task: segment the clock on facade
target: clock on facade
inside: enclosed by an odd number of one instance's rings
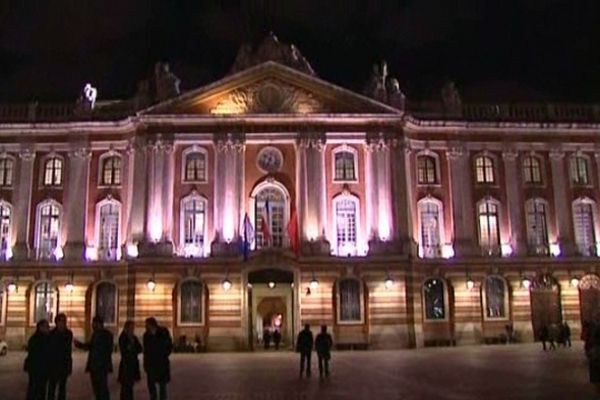
[[[280,150],[272,146],[268,146],[261,149],[258,154],[257,159],[257,163],[260,169],[264,171],[269,173],[276,172],[280,170],[283,164],[283,156]]]

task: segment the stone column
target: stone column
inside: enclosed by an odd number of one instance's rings
[[[576,253],[574,242],[571,232],[571,225],[572,221],[571,214],[571,203],[567,196],[567,178],[565,175],[564,152],[559,149],[552,149],[550,153],[552,177],[552,184],[554,200],[554,211],[556,220],[557,234],[557,242],[561,251],[561,255],[572,255]]]
[[[454,145],[447,153],[449,159],[450,169],[450,183],[452,190],[452,209],[454,228],[454,250],[456,255],[460,257],[476,255],[478,253],[474,217],[475,211],[472,196],[472,191],[471,168],[468,151],[461,145]]]
[[[31,255],[31,247],[29,241],[30,226],[32,222],[31,214],[32,206],[31,202],[34,170],[35,152],[30,147],[23,147],[19,153],[18,166],[15,170],[15,184],[14,191],[15,197],[13,202],[16,240],[13,250],[13,259],[19,261],[28,259]]]
[[[408,254],[417,255],[417,248],[413,228],[414,203],[413,192],[412,166],[410,158],[412,150],[408,141],[404,138],[393,142],[392,178],[394,215],[394,222],[393,226],[395,239],[399,244],[403,254]]]
[[[393,225],[391,192],[392,190],[391,173],[390,150],[390,138],[386,137],[382,132],[376,135],[367,137],[367,156],[368,160],[367,165],[366,172],[369,176],[367,182],[367,190],[368,198],[372,199],[367,201],[368,214],[370,217],[370,230],[369,253],[381,253],[387,250],[392,251],[391,241]],[[405,172],[411,175],[410,169]],[[412,216],[412,209],[409,214]]]
[[[128,212],[129,217],[128,221],[127,236],[127,243],[135,244],[139,244],[146,241],[146,226],[147,200],[148,196],[147,189],[148,176],[147,161],[148,150],[145,136],[136,136],[130,143],[128,150],[128,179],[129,183],[127,189],[129,193]]]
[[[65,260],[80,261],[85,258],[85,235],[87,219],[87,199],[89,180],[89,167],[91,156],[90,150],[85,146],[81,146],[69,152],[68,179],[68,190],[67,199],[63,216],[63,221],[66,227],[66,242],[64,250],[64,254]]]
[[[518,157],[518,152],[513,149],[508,149],[502,153],[504,163],[507,203],[510,231],[510,245],[512,249],[512,254],[518,256],[523,256],[527,254],[527,239],[523,234],[523,222],[525,218],[523,211],[524,206],[521,191],[519,175],[520,171],[517,161]]]
[[[300,179],[301,200],[302,204],[297,204],[301,209],[300,219],[302,220],[302,244],[303,252],[313,255],[321,254],[325,255],[330,253],[330,245],[327,239],[328,216],[326,203],[325,153],[326,139],[324,133],[315,133],[313,134],[305,134],[299,139]]]
[[[244,197],[243,192],[243,176],[245,152],[245,137],[241,134],[229,134],[225,135],[217,134],[215,138],[216,150],[214,220],[215,237],[211,247],[211,254],[236,256],[239,252],[239,229],[242,219],[243,201]]]

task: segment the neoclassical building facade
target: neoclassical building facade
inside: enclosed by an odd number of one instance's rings
[[[65,312],[77,337],[89,334],[91,317],[100,314],[116,333],[129,318],[142,330],[145,317],[153,316],[170,329],[176,340],[199,342],[210,351],[255,349],[265,329],[280,329],[287,346],[303,324],[328,325],[339,347],[396,348],[446,344],[485,343],[499,339],[508,323],[513,325],[518,341],[533,341],[542,326],[567,320],[575,332],[600,309],[598,258],[600,254],[600,107],[589,105],[463,103],[454,85],[445,85],[439,101],[413,102],[405,98],[384,65],[376,67],[363,95],[320,80],[296,48],[270,36],[257,46],[242,46],[231,72],[219,81],[180,94],[178,79],[161,63],[151,79],[141,82],[137,93],[127,100],[96,101],[96,90],[88,85],[77,104],[18,104],[0,105],[0,337],[17,346],[24,343],[39,319]]]

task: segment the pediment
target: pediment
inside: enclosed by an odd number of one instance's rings
[[[337,113],[378,114],[400,114],[399,110],[315,77],[274,62],[267,62],[227,77],[214,83],[183,94],[173,99],[158,104],[142,112],[142,114],[184,114],[217,115],[221,116],[247,114],[333,114]]]

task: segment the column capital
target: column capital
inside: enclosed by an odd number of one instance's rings
[[[166,137],[161,134],[157,134],[155,137],[148,141],[147,147],[155,152],[161,152],[170,153],[173,149],[173,139]]]
[[[23,148],[19,150],[18,155],[19,158],[24,161],[28,161],[30,162],[34,160],[35,158],[35,151],[30,147],[23,147]]]
[[[403,137],[399,138],[395,138],[391,139],[391,143],[392,147],[396,148],[402,151],[407,155],[410,154],[413,149],[411,143],[407,138]]]
[[[296,140],[297,145],[302,149],[314,149],[318,151],[322,151],[325,149],[326,141],[326,135],[321,132],[304,132],[299,134]]]
[[[502,158],[506,161],[514,162],[517,159],[518,155],[518,151],[512,147],[508,147],[503,150],[502,154]]]
[[[218,152],[242,152],[245,148],[245,135],[241,133],[230,133],[226,134],[214,134],[214,140]]]
[[[366,147],[368,151],[385,151],[389,150],[390,146],[393,145],[393,139],[390,134],[389,136],[383,132],[378,132],[380,133],[375,133],[367,134],[366,141]],[[404,144],[408,144],[407,140]]]
[[[559,161],[563,159],[565,155],[565,152],[559,147],[555,147],[551,149],[549,153],[550,159],[553,160]]]
[[[454,161],[459,159],[467,154],[466,146],[462,143],[461,142],[451,143],[446,153],[450,160]]]
[[[91,157],[91,152],[89,147],[87,146],[79,146],[69,151],[69,153],[68,154],[70,158],[86,160],[89,160]]]

